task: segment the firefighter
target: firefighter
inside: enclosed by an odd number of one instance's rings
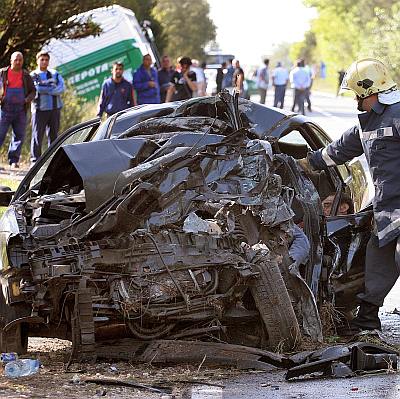
[[[373,201],[374,219],[374,227],[366,251],[365,278],[365,288],[363,293],[358,296],[361,301],[357,315],[350,324],[350,333],[381,328],[378,312],[386,296],[394,285],[399,275],[400,259],[400,180],[398,176],[400,169],[400,94],[385,65],[377,59],[367,58],[353,63],[345,74],[340,90],[350,90],[355,93],[358,109],[362,113],[358,115],[359,124],[344,132],[341,138],[331,143],[325,148],[308,154],[307,159],[313,169],[321,170],[331,166],[340,165],[364,153],[367,159],[375,188],[375,196]]]

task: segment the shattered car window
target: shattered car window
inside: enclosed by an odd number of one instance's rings
[[[296,144],[305,145],[311,150],[311,148],[300,132],[296,130],[293,130],[279,139],[279,142]]]
[[[63,143],[63,145],[65,145],[75,143],[81,143],[87,140],[90,133],[92,132],[93,128],[92,126],[89,127],[78,131],[66,139]],[[38,171],[34,178],[32,180],[30,184],[30,187],[32,187],[42,180],[43,176],[51,162],[55,154],[55,151],[42,166]]]

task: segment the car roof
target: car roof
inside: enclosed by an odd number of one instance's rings
[[[112,116],[106,123],[108,124],[106,137],[104,132],[96,136],[95,140],[107,138],[115,138],[136,124],[148,119],[156,117],[168,116],[172,116],[180,110],[198,105],[203,106],[214,106],[216,99],[215,95],[208,97],[199,97],[184,101],[156,104],[150,104],[137,106],[126,110]],[[267,136],[277,137],[293,123],[300,124],[311,120],[308,118],[282,109],[271,107],[240,98],[239,101],[239,110],[241,115],[248,123],[251,129],[258,137],[263,138]],[[205,116],[199,114],[198,116]]]

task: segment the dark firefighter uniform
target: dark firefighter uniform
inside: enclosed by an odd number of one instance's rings
[[[376,59],[367,58],[354,62],[348,69],[342,83],[341,90],[351,90],[356,96],[359,111],[367,111],[359,115],[359,126],[355,126],[344,133],[341,138],[321,150],[309,154],[308,159],[313,169],[324,169],[328,166],[340,165],[364,153],[367,159],[375,189],[375,196],[373,201],[374,221],[374,229],[366,248],[365,275],[365,292],[359,295],[360,305],[357,315],[351,322],[347,332],[352,333],[361,330],[381,329],[381,325],[378,315],[379,308],[399,276],[400,220],[400,93],[387,68],[382,62]]]
[[[387,105],[376,102],[371,111],[359,115],[360,126],[355,126],[344,133],[340,139],[330,144],[327,148],[310,154],[309,161],[313,169],[324,169],[328,166],[339,165],[365,153],[370,169],[375,189],[375,197],[373,201],[375,224],[375,231],[371,238],[367,248],[365,293],[359,296],[362,300],[382,307],[384,299],[398,278],[399,271],[396,266],[395,257],[397,239],[400,234],[400,102],[391,105]]]

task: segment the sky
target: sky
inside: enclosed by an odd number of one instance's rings
[[[242,65],[256,65],[261,64],[263,56],[270,54],[274,46],[282,42],[293,42],[302,40],[305,31],[309,28],[310,20],[316,15],[315,11],[304,6],[302,0],[208,0],[210,7],[210,16],[217,28],[217,42],[223,52],[233,54],[240,59]]]

